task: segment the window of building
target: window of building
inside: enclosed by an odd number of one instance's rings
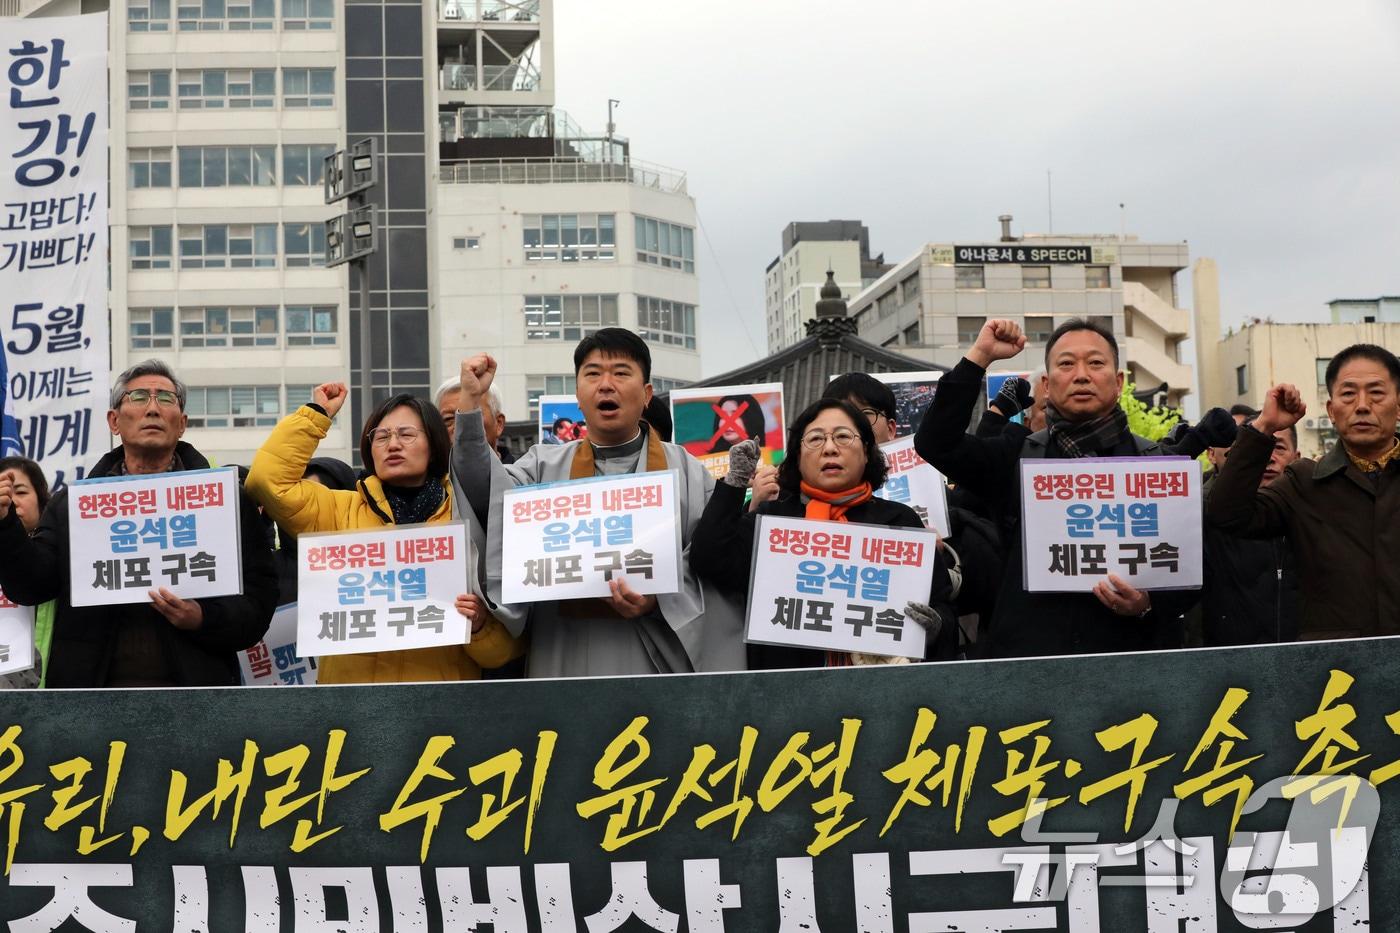
[[[877,318],[884,319],[894,315],[898,307],[898,295],[896,289],[892,289],[877,299]]]
[[[178,71],[178,85],[179,109],[186,110],[273,108],[276,100],[275,69],[204,69]]]
[[[283,68],[283,106],[288,109],[313,108],[329,108],[334,106],[335,69],[325,68]]]
[[[473,237],[453,237],[453,248],[457,250],[475,250],[480,248],[480,237],[471,236]]]
[[[128,324],[130,348],[134,350],[167,349],[173,348],[174,310],[170,306],[156,308],[132,308],[128,310]]]
[[[132,32],[169,32],[171,8],[170,0],[128,0],[128,29]]]
[[[209,307],[180,309],[180,346],[186,349],[232,347],[275,347],[278,343],[278,307]]]
[[[576,341],[604,326],[618,326],[618,307],[617,294],[606,295],[525,295],[524,311],[527,340],[565,340]]]
[[[903,341],[905,345],[918,345],[921,341],[921,327],[919,322],[916,322],[903,330]]]
[[[184,188],[208,188],[246,186],[275,186],[275,146],[206,146],[206,147],[179,147],[179,164],[180,186]]]
[[[1024,319],[1024,332],[1027,342],[1033,344],[1043,344],[1047,342],[1054,330],[1054,317],[1049,315],[1026,315]]]
[[[1331,358],[1317,358],[1315,363],[1316,373],[1316,385],[1320,388],[1320,393],[1324,398],[1328,395],[1326,387],[1327,385],[1326,373],[1327,369],[1331,362]]]
[[[1086,317],[1089,322],[1100,326],[1110,333],[1114,332],[1114,323],[1112,315],[1090,315]]]
[[[154,188],[169,188],[171,184],[172,169],[171,162],[171,152],[169,148],[135,148],[128,151],[128,186],[133,189]]]
[[[284,412],[291,415],[301,407],[311,402],[316,385],[310,384],[290,384],[285,387],[285,403]]]
[[[237,225],[207,224],[203,225],[183,225],[179,227],[180,267],[184,269],[251,268],[277,268],[277,229],[275,224]]]
[[[1022,286],[1026,289],[1051,289],[1051,271],[1049,266],[1041,266],[1027,265],[1022,267]]]
[[[285,311],[286,346],[335,346],[338,337],[337,324],[338,307],[332,305],[319,305],[315,306],[286,306]]]
[[[319,186],[323,184],[325,159],[336,151],[336,146],[332,144],[288,145],[284,144],[282,150],[283,186]]]
[[[523,216],[523,240],[526,261],[578,261],[611,260],[616,258],[615,214],[528,214]]]
[[[275,0],[179,0],[177,7],[178,30],[186,31],[272,31],[275,19]]]
[[[917,272],[904,279],[900,286],[901,292],[901,303],[906,305],[916,300],[919,296],[920,286],[919,275]]]
[[[696,306],[671,300],[638,295],[637,299],[638,309],[638,334],[646,341],[683,347],[692,350],[696,349]]]
[[[331,30],[334,24],[334,0],[282,0],[283,29],[287,31],[310,30]]]
[[[635,219],[637,261],[688,272],[694,272],[694,232],[691,228],[656,220],[638,215]]]
[[[985,288],[984,279],[984,267],[980,265],[960,265],[955,267],[955,283],[957,289],[980,289]]]
[[[285,262],[287,268],[325,267],[326,261],[325,227],[323,222],[316,222],[284,224],[284,249],[286,256]]]
[[[279,417],[280,386],[208,387],[189,387],[186,410],[191,428],[265,427],[275,426]]]
[[[957,316],[957,337],[958,345],[968,347],[975,343],[982,328],[986,322],[986,318],[979,316]]]
[[[1085,273],[1086,289],[1106,289],[1111,287],[1110,271],[1108,266],[1101,266],[1090,265],[1085,267]]]
[[[664,394],[690,385],[689,381],[663,377],[653,376],[652,380],[653,390],[655,394]]]
[[[128,110],[134,111],[147,110],[170,110],[171,82],[169,70],[143,71],[128,71]]]
[[[1247,374],[1247,365],[1241,365],[1236,368],[1236,373],[1237,396],[1247,396],[1249,388]]]
[[[539,398],[544,395],[561,395],[574,394],[576,390],[576,377],[572,374],[560,374],[556,375],[527,375],[527,397],[529,418],[537,418],[539,410]]]
[[[172,269],[172,228],[168,225],[162,226],[133,226],[129,228],[129,243],[130,269],[134,271]]]

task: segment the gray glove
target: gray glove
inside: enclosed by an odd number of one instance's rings
[[[906,616],[921,626],[927,632],[927,640],[931,642],[936,640],[941,630],[943,623],[943,619],[931,605],[912,602],[907,603],[905,611]]]
[[[755,474],[760,457],[759,444],[751,438],[729,448],[729,470],[723,481],[728,485],[738,488],[747,488]]]

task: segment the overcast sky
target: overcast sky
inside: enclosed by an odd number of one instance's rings
[[[998,213],[1012,213],[1018,233],[1047,230],[1046,170],[1053,171],[1054,231],[1117,233],[1124,203],[1127,231],[1149,241],[1188,241],[1193,259],[1206,255],[1219,262],[1224,327],[1255,315],[1282,321],[1323,320],[1328,299],[1400,294],[1400,1],[1386,0],[1221,2],[1217,0],[1072,0],[1060,3],[874,0],[555,0],[557,102],[588,130],[604,128],[607,97],[619,98],[618,133],[631,138],[633,157],[685,170],[706,236],[696,236],[702,296],[700,337],[706,374],[722,371],[766,353],[762,274],[779,251],[781,229],[793,220],[860,219],[870,227],[872,250],[897,263],[928,242],[995,238]],[[1182,304],[1190,306],[1189,273],[1180,280]]]

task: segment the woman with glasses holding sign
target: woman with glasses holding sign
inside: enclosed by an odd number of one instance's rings
[[[763,503],[753,512],[745,511],[745,492],[760,460],[757,442],[749,440],[731,447],[728,476],[717,484],[695,531],[691,549],[691,566],[700,578],[743,601],[749,591],[756,514],[923,529],[923,523],[909,506],[873,496],[886,480],[887,468],[868,420],[846,400],[820,398],[799,415],[788,430],[787,457],[778,470],[778,498]],[[905,613],[926,629],[929,659],[950,658],[956,650],[956,615],[949,603],[950,582],[946,568],[937,557],[929,604],[909,603]],[[879,663],[888,659],[796,647],[750,644],[749,669],[843,666],[855,663]]]
[[[245,486],[276,522],[294,535],[400,525],[447,522],[453,519],[449,474],[450,442],[440,416],[428,402],[403,393],[378,404],[366,420],[360,440],[361,459],[367,468],[353,491],[334,490],[302,477],[317,447],[349,396],[343,383],[328,383],[315,388],[312,401],[281,421],[254,458]],[[471,641],[465,645],[323,657],[318,668],[318,683],[350,683],[479,680],[482,668],[496,668],[522,654],[522,646],[486,609],[479,597],[467,592],[456,599],[457,610],[472,621]]]

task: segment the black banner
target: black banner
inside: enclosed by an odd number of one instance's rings
[[[84,928],[105,931],[632,931],[917,931],[1054,929],[1064,931],[1396,930],[1400,889],[1395,803],[1400,765],[1400,640],[1373,640],[1141,655],[670,677],[294,689],[6,692],[0,702],[0,921],[16,932]]]
[[[1092,248],[1088,246],[1033,246],[1010,244],[996,246],[955,246],[955,259],[957,263],[1006,264],[1089,264],[1093,262]]]

